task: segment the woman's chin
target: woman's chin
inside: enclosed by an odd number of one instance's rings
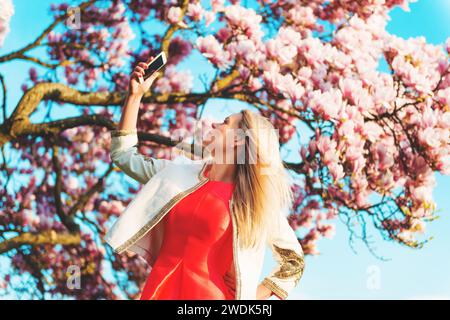
[[[213,141],[213,139],[204,139],[202,142],[203,149],[204,148],[209,147],[211,148]]]
[[[213,154],[213,145],[210,141],[209,143],[204,143],[202,144],[203,150],[205,156],[208,156]]]

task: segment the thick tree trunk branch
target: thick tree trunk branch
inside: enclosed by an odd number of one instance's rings
[[[98,125],[113,130],[116,126],[110,119],[97,115],[87,115],[37,124],[30,123],[29,118],[43,100],[48,100],[82,106],[110,106],[122,104],[126,96],[126,92],[83,92],[59,83],[39,83],[24,94],[10,118],[0,126],[0,146],[17,137],[29,134],[39,136],[50,134],[56,134],[66,129],[84,125]],[[149,91],[143,98],[143,103],[171,104],[176,103],[204,103],[211,98],[221,98],[239,100],[255,105],[263,105],[298,118],[302,116],[294,111],[286,111],[270,105],[252,96],[251,92],[232,92],[224,90],[211,93],[177,93],[153,94]],[[178,142],[158,134],[140,133],[139,139],[169,146],[176,146]],[[233,72],[228,76],[217,82],[217,87],[227,87],[237,75]],[[287,164],[288,168],[298,172],[301,164]],[[193,146],[186,147],[193,153]]]
[[[106,106],[121,105],[126,97],[126,92],[88,92],[80,91],[63,84],[57,83],[39,83],[25,93],[12,114],[0,127],[0,146],[12,139],[21,135],[30,134],[41,135],[51,132],[58,132],[64,129],[82,125],[101,125],[112,129],[112,122],[100,116],[94,115],[70,118],[41,124],[34,124],[30,123],[29,118],[43,100],[51,100],[57,102],[81,106]],[[252,104],[260,104],[268,107],[272,107],[263,102],[251,96],[252,93],[242,92],[219,91],[215,93],[208,92],[206,93],[177,93],[153,94],[149,92],[144,96],[142,102],[147,103],[169,104],[178,103],[194,103],[199,104],[204,103],[211,98],[223,98],[243,101]],[[300,117],[299,114],[293,111],[284,111],[292,116]],[[228,82],[219,82],[219,86],[226,86]],[[278,110],[278,107],[273,107]]]
[[[16,249],[24,245],[34,245],[50,244],[54,245],[56,244],[67,245],[76,245],[80,244],[81,239],[79,234],[61,233],[57,233],[53,230],[49,230],[38,234],[28,233],[23,233],[15,237],[6,240],[0,243],[0,254],[3,254],[11,250]]]

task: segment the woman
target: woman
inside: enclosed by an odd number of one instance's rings
[[[202,144],[209,152],[209,157],[196,161],[181,156],[173,160],[151,158],[138,153],[136,124],[139,105],[144,93],[149,90],[158,73],[144,81],[143,77],[149,62],[138,64],[131,75],[129,90],[118,129],[111,132],[111,160],[128,175],[145,185],[131,202],[108,232],[105,239],[117,253],[132,252],[145,259],[152,268],[140,299],[267,299],[273,294],[280,299],[286,299],[301,277],[304,269],[304,257],[302,248],[286,217],[292,202],[292,193],[289,183],[289,177],[280,158],[278,137],[271,123],[265,118],[248,110],[230,115],[221,123],[213,123],[211,132]],[[278,265],[259,283],[266,245],[270,247]]]

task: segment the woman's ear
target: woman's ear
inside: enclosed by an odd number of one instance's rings
[[[245,137],[237,137],[239,136],[235,137],[235,146],[240,146],[245,144]]]
[[[245,139],[246,135],[245,134],[242,130],[243,129],[238,129],[236,132],[235,136],[234,134],[234,142],[235,146],[241,146],[245,144]]]

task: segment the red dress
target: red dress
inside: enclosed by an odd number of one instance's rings
[[[229,291],[224,281],[224,275],[231,267],[233,258],[232,243],[232,227],[229,204],[234,187],[232,183],[210,180],[177,203],[167,214],[164,218],[165,228],[164,237],[161,249],[148,277],[141,296],[140,300],[231,300],[235,298]]]

